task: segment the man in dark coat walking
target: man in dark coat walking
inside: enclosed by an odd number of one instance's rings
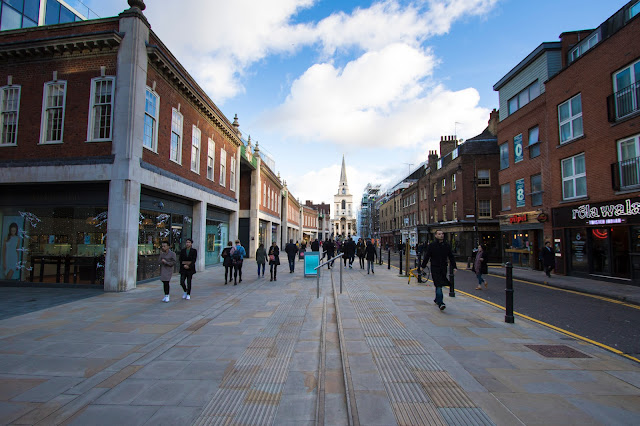
[[[453,273],[457,268],[454,256],[450,246],[444,239],[444,232],[438,229],[435,234],[435,241],[428,245],[425,251],[421,267],[425,268],[431,259],[431,275],[434,283],[436,296],[434,301],[442,311],[447,307],[443,301],[442,287],[450,285],[447,276],[447,259],[451,264],[451,272]]]
[[[290,271],[290,273],[294,273],[295,261],[296,254],[298,253],[298,249],[296,245],[297,244],[294,244],[292,239],[290,239],[288,245],[287,243],[285,247],[285,251],[287,254]]]
[[[323,245],[323,248],[326,253],[327,257],[327,259],[330,259],[334,257],[335,253],[335,245],[332,239],[327,239]],[[331,268],[333,261],[327,264],[329,270]]]
[[[555,254],[553,249],[551,245],[551,241],[545,241],[545,247],[543,247],[540,253],[540,258],[542,261],[545,273],[547,277],[551,277],[551,270],[555,269]]]
[[[319,252],[319,247],[320,249],[319,243],[317,239],[314,239],[312,243],[311,244],[311,250],[314,252]]]
[[[190,296],[192,285],[192,277],[196,270],[197,250],[192,247],[193,240],[189,238],[186,239],[185,247],[181,251],[179,256],[180,264],[180,284],[184,291],[182,298],[190,301]],[[184,285],[186,280],[186,286]]]

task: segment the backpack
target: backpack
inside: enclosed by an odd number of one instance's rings
[[[231,250],[231,258],[234,265],[238,265],[242,263],[242,261],[243,261],[241,252],[238,248],[234,247],[235,248]]]

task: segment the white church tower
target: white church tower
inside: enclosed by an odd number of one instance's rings
[[[349,191],[348,186],[346,172],[345,160],[343,154],[341,172],[338,191],[334,196],[334,202],[332,208],[333,212],[332,227],[334,239],[347,238],[356,234],[356,225],[355,210],[353,204],[352,196]]]

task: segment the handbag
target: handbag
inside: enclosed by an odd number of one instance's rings
[[[275,261],[275,256],[273,255],[269,255],[269,260],[270,262]]]

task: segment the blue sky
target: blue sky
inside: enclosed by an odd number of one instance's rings
[[[466,140],[485,129],[491,109],[498,107],[498,95],[491,87],[543,41],[557,41],[561,32],[595,28],[625,4],[626,0],[426,0],[342,1],[326,0],[147,0],[145,14],[154,30],[229,119],[238,114],[241,130],[274,158],[277,170],[300,201],[331,202],[337,190],[342,155],[345,154],[350,191],[357,201],[368,182],[392,187],[413,167],[425,160],[429,150],[437,149],[441,135],[456,135]],[[84,0],[101,18],[116,15],[128,7],[126,1]]]

